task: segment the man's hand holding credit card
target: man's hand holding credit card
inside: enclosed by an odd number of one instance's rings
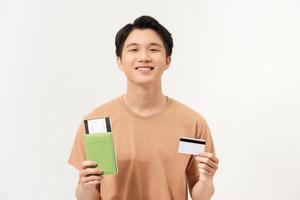
[[[215,155],[211,153],[205,152],[205,146],[206,142],[205,140],[190,138],[184,137],[180,137],[179,145],[178,150],[179,153],[187,154],[196,156],[193,158],[196,160],[200,176],[199,175],[199,180],[204,181],[212,181],[212,178],[216,171],[218,167],[218,159]]]

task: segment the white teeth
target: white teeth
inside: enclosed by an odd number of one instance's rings
[[[137,69],[140,71],[151,71],[151,68],[147,68],[149,67],[145,68],[141,67]]]

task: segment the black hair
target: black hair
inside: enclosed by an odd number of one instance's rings
[[[159,35],[163,42],[164,47],[166,51],[166,56],[171,56],[172,52],[173,45],[173,41],[171,33],[155,19],[153,17],[149,16],[142,16],[134,20],[133,24],[128,24],[126,25],[118,31],[115,37],[116,56],[121,57],[125,41],[130,33],[135,29],[151,29],[153,30]]]

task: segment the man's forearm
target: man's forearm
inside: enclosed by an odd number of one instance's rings
[[[213,194],[214,194],[214,190],[213,179],[209,179],[205,181],[199,181],[194,185],[192,189],[192,193],[191,195],[193,200],[210,200]]]
[[[77,200],[101,200],[100,193],[100,185],[98,185],[98,187],[94,185],[87,186],[90,188],[88,188],[83,189],[83,187],[85,187],[80,184],[78,184],[76,190],[76,196]]]

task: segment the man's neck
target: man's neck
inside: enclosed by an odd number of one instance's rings
[[[139,115],[144,116],[149,116],[157,113],[161,111],[164,107],[166,103],[167,99],[162,93],[161,84],[161,82],[159,82],[152,84],[143,85],[132,83],[128,81],[127,86],[127,91],[125,95],[124,96],[124,100],[127,106],[134,112]]]

